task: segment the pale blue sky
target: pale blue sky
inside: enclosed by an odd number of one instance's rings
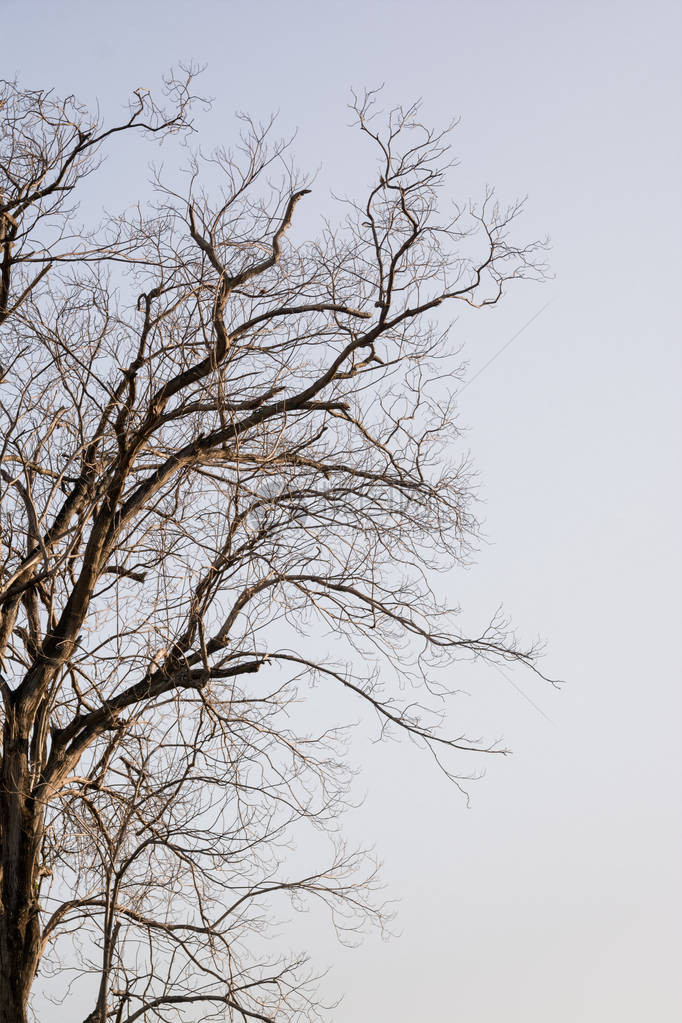
[[[331,969],[324,986],[329,995],[346,992],[335,1023],[413,1023],[417,1020],[523,1023],[636,1023],[679,1019],[680,889],[680,489],[679,198],[680,16],[677,4],[496,2],[241,3],[221,2],[0,2],[5,75],[17,71],[26,85],[76,93],[114,113],[135,85],[154,87],[167,66],[184,57],[208,63],[203,88],[215,98],[213,113],[199,121],[207,145],[232,140],[236,108],[262,116],[278,108],[283,129],[298,126],[298,164],[320,172],[313,198],[318,215],[328,210],[327,188],[351,191],[367,178],[356,139],[346,130],[349,89],[385,82],[389,101],[424,99],[425,120],[463,119],[454,143],[462,164],[454,180],[461,199],[493,181],[503,198],[529,193],[526,233],[552,235],[554,282],[517,289],[497,310],[464,320],[454,330],[474,374],[551,298],[551,304],[461,395],[462,422],[481,477],[488,545],[473,570],[452,579],[452,592],[475,615],[503,602],[523,631],[548,639],[547,670],[569,680],[560,694],[517,672],[512,679],[553,722],[549,722],[493,669],[479,676],[460,713],[468,729],[506,740],[516,754],[488,765],[487,776],[473,787],[470,810],[409,746],[357,747],[371,782],[366,803],[347,823],[350,833],[377,843],[390,893],[401,899],[400,938],[386,944],[370,938],[359,952],[339,952],[317,917],[304,918],[297,933]],[[124,202],[136,198],[135,171],[121,164],[103,175]]]

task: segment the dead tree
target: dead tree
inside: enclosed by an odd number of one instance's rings
[[[272,139],[272,128],[244,120],[239,147],[193,158],[183,190],[156,177],[154,198],[92,231],[78,228],[76,205],[83,179],[96,170],[105,148],[133,131],[161,137],[191,130],[192,74],[167,81],[168,110],[136,91],[126,121],[107,128],[74,101],[4,83],[0,100],[0,312],[2,383],[0,640],[3,722],[0,779],[0,1023],[25,1022],[36,971],[58,978],[61,955],[79,967],[92,993],[92,1022],[203,1018],[257,1020],[314,1019],[317,1009],[300,962],[283,961],[265,940],[278,898],[322,899],[342,932],[377,914],[371,863],[335,839],[330,862],[294,872],[281,848],[291,831],[333,833],[347,790],[342,730],[297,722],[297,686],[314,681],[330,697],[338,689],[376,715],[382,729],[408,734],[456,778],[458,751],[486,748],[443,730],[442,711],[454,664],[464,658],[521,661],[535,670],[535,650],[521,647],[497,617],[474,636],[460,634],[455,611],[438,590],[439,570],[467,561],[476,535],[468,464],[454,461],[456,365],[439,310],[462,303],[479,308],[498,302],[508,281],[542,275],[541,245],[520,246],[508,232],[521,207],[501,208],[489,192],[482,202],[441,211],[450,135],[423,127],[414,106],[377,118],[372,93],[354,102],[357,124],[377,156],[374,182],[361,202],[350,202],[309,241],[296,228],[310,185],[291,170],[287,145]]]

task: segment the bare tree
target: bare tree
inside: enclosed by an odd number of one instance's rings
[[[349,788],[342,729],[323,727],[318,735],[299,715],[297,691],[311,681],[330,696],[338,688],[376,715],[382,730],[406,734],[429,751],[456,782],[458,750],[493,749],[442,731],[450,665],[462,658],[521,661],[536,671],[535,650],[522,648],[497,616],[475,637],[459,633],[455,611],[439,593],[437,571],[467,560],[476,535],[467,462],[453,463],[455,363],[436,310],[447,303],[496,304],[509,280],[541,276],[540,245],[519,246],[508,234],[521,205],[502,209],[489,191],[480,204],[441,210],[450,136],[422,126],[416,106],[377,117],[373,93],[355,99],[356,125],[375,149],[377,177],[361,203],[345,200],[337,224],[325,223],[314,240],[297,240],[296,217],[310,190],[267,125],[244,119],[239,147],[192,158],[184,191],[155,178],[155,198],[89,232],[77,226],[77,204],[83,180],[98,167],[105,145],[132,131],[161,137],[191,131],[192,71],[166,82],[168,110],[138,90],[125,121],[107,129],[75,101],[3,83],[0,163],[0,321],[2,332],[1,571],[0,586],[3,720],[0,796],[0,1023],[25,1021],[37,970],[47,980],[74,966],[92,994],[91,1022],[205,1018],[274,1021],[314,1019],[319,1008],[306,984],[306,964],[275,954],[267,938],[278,898],[323,900],[343,935],[380,916],[371,860],[344,845],[335,828]],[[287,860],[286,844],[293,832],[312,850],[314,830],[332,837],[332,856],[321,868]]]

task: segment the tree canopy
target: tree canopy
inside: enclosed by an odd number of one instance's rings
[[[157,173],[150,198],[88,230],[80,225],[77,202],[84,179],[97,171],[104,153],[132,131],[159,138],[192,133],[193,74],[169,77],[164,107],[137,90],[124,121],[109,127],[74,100],[4,82],[0,96],[0,341],[1,347],[0,586],[3,726],[0,795],[0,1023],[24,1021],[37,969],[58,984],[62,963],[74,964],[92,998],[91,1023],[163,1019],[304,1020],[320,1010],[303,961],[288,961],[266,939],[279,898],[324,900],[342,934],[381,914],[371,860],[345,845],[335,827],[349,790],[343,728],[299,727],[295,710],[307,684],[344,691],[377,718],[382,732],[403,733],[428,750],[456,782],[458,751],[496,749],[461,737],[443,716],[461,658],[522,662],[537,672],[535,649],[521,646],[499,614],[474,636],[461,634],[456,608],[442,593],[440,572],[468,561],[476,536],[469,463],[456,455],[455,393],[458,367],[441,307],[494,305],[512,280],[542,277],[542,243],[519,244],[511,231],[522,204],[502,207],[488,190],[480,203],[452,204],[446,187],[451,129],[436,132],[420,123],[418,106],[379,112],[374,92],[353,98],[355,125],[373,149],[372,181],[362,199],[344,200],[313,236],[300,238],[294,227],[312,182],[294,171],[289,143],[245,117],[237,146],[191,156],[182,190]],[[307,874],[291,873],[284,847],[294,828],[314,828],[331,838],[331,857]]]

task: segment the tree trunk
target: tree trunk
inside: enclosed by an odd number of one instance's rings
[[[0,888],[0,1023],[26,1023],[28,999],[40,956],[40,928],[37,886],[43,825],[43,809],[36,806],[31,790],[29,767],[29,727],[14,710],[10,710],[5,721],[2,765],[0,769],[0,863],[2,870]]]

